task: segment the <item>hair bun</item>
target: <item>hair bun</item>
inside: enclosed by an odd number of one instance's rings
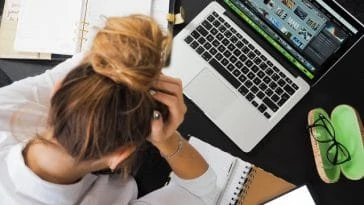
[[[130,87],[137,90],[149,90],[154,80],[157,78],[165,64],[165,56],[170,52],[171,34],[163,34],[157,23],[152,18],[141,15],[133,15],[125,17],[114,17],[108,18],[103,28],[97,33],[88,59],[94,70],[94,71],[111,79],[116,83],[121,84],[125,84]]]

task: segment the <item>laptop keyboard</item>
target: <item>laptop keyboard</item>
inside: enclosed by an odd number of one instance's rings
[[[255,107],[268,119],[299,89],[299,87],[294,83],[257,49],[250,43],[216,12],[213,12],[185,38],[185,42],[213,67]]]

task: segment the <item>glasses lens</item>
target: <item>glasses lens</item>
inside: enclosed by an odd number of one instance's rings
[[[333,140],[335,135],[333,127],[329,120],[323,115],[321,114],[320,113],[317,119],[311,129],[311,131],[316,140],[320,142],[324,142]]]
[[[346,148],[345,146],[338,142],[334,142],[327,151],[327,157],[330,162],[335,165],[341,164],[351,159],[350,154]]]

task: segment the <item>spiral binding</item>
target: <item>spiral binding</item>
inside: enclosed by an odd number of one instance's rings
[[[78,34],[78,36],[72,39],[75,41],[78,41],[79,51],[81,51],[84,43],[85,42],[87,41],[86,35],[89,31],[88,28],[90,24],[89,23],[89,22],[84,21],[80,21],[80,22],[75,24],[76,28],[77,28],[74,32]]]
[[[236,191],[233,193],[234,195],[229,203],[229,205],[241,205],[246,195],[250,185],[251,184],[256,172],[254,168],[254,166],[245,166],[245,168],[242,172],[243,174],[240,178],[240,179],[237,183],[236,188],[235,186]]]

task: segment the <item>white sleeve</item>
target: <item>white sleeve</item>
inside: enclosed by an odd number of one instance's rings
[[[80,63],[84,55],[85,54],[77,54],[56,66],[37,76],[25,78],[0,89],[0,131],[10,131],[11,127],[10,125],[14,114],[18,114],[25,120],[31,122],[33,117],[38,117],[46,115],[49,105],[50,96],[56,81],[64,78],[66,74]],[[24,121],[22,124],[26,125],[28,123]]]
[[[188,180],[183,179],[179,177],[172,173],[170,182],[168,185],[150,193],[132,202],[131,204],[136,205],[171,205],[169,204],[178,205],[184,205],[188,204],[199,205],[215,205],[218,197],[220,193],[219,192],[216,183],[216,175],[212,168],[209,167],[207,171],[202,175],[194,179]]]

